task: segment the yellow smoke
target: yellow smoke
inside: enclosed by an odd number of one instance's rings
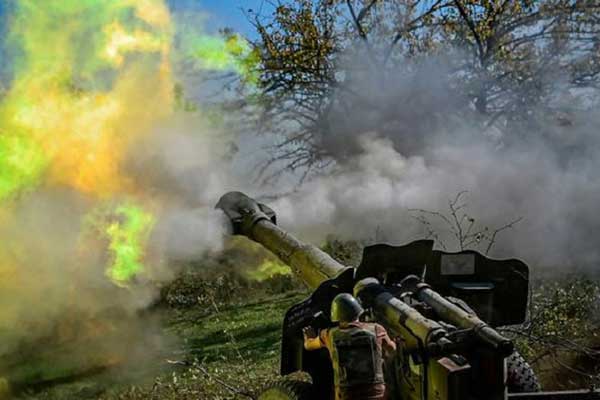
[[[17,175],[11,186],[13,193],[6,192],[7,197],[36,184],[67,185],[81,191],[102,197],[110,196],[119,192],[135,193],[135,186],[121,171],[124,157],[129,145],[157,121],[169,115],[172,109],[172,80],[169,59],[171,28],[168,10],[161,0],[118,0],[98,1],[50,0],[44,1],[22,0],[18,5],[12,32],[12,40],[24,53],[16,69],[15,78],[0,107],[0,126],[8,137],[17,137],[31,148],[32,159],[44,160],[39,162],[44,167],[30,173],[28,181]],[[136,18],[127,18],[131,11]],[[22,18],[24,25],[15,24]],[[14,146],[5,150],[10,153]]]
[[[15,0],[7,42],[11,55],[12,77],[0,99],[0,336],[0,361],[19,348],[32,348],[39,338],[57,337],[77,340],[79,327],[85,331],[89,321],[106,318],[106,310],[121,309],[125,315],[148,304],[155,291],[146,284],[154,275],[148,265],[148,245],[160,215],[168,206],[166,193],[156,193],[144,186],[144,180],[130,174],[138,145],[157,133],[155,127],[170,121],[175,108],[174,93],[175,82],[172,71],[174,26],[164,0]],[[228,39],[199,39],[188,53],[204,69],[234,70],[247,80],[253,57],[246,43],[236,36]],[[7,367],[0,363],[0,377]]]
[[[250,270],[246,273],[250,279],[261,281],[271,278],[278,275],[292,275],[292,270],[288,265],[284,264],[277,260],[265,260],[255,269]]]
[[[120,283],[135,276],[145,260],[145,245],[155,217],[145,212],[152,201],[134,179],[128,175],[124,164],[136,143],[151,132],[154,126],[171,116],[173,108],[173,80],[170,62],[170,52],[173,30],[168,8],[162,0],[18,0],[10,17],[8,47],[13,54],[12,63],[13,77],[0,101],[0,258],[0,356],[10,355],[18,346],[31,345],[40,337],[55,336],[76,341],[79,332],[103,310],[111,307],[134,308],[139,306],[110,281]],[[108,202],[114,205],[114,221],[102,224],[96,243],[81,239],[87,215]],[[61,324],[72,326],[72,333],[64,334]],[[0,376],[6,366],[0,363]]]

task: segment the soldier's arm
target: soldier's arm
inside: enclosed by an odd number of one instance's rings
[[[321,349],[321,348],[325,347],[326,340],[327,334],[327,330],[321,330],[318,335],[312,327],[308,327],[303,330],[304,338],[304,345],[305,349],[309,351]]]
[[[390,354],[396,351],[396,344],[389,336],[386,330],[381,325],[377,324],[376,326],[377,332],[378,337],[381,339],[382,346],[385,353]]]

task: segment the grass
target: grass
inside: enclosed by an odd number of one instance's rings
[[[224,358],[229,359],[237,358],[241,361],[261,361],[270,360],[278,355],[281,332],[281,325],[285,311],[293,304],[304,298],[306,294],[293,293],[279,295],[257,302],[241,305],[231,305],[224,307],[214,307],[213,312],[206,316],[202,316],[203,310],[192,309],[184,311],[171,323],[168,330],[185,339],[185,349],[188,355],[193,356],[202,362],[213,362]]]
[[[124,400],[129,399],[220,399],[249,398],[237,392],[253,393],[278,374],[281,325],[285,311],[293,304],[305,298],[308,294],[296,291],[266,298],[246,304],[206,307],[194,307],[166,310],[164,324],[165,335],[179,339],[166,357],[162,354],[142,365],[135,366],[140,370],[128,379],[121,379],[115,371],[59,384],[21,394],[18,398],[47,400],[88,399]],[[129,380],[135,378],[135,385]]]

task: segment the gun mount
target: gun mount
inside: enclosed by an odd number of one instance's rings
[[[291,267],[295,274],[314,290],[309,298],[291,307],[286,313],[283,324],[280,373],[284,376],[298,371],[307,372],[312,377],[311,398],[329,398],[332,384],[332,367],[326,350],[308,352],[303,348],[302,328],[311,325],[319,329],[331,324],[328,318],[332,300],[338,293],[354,293],[368,310],[368,318],[383,325],[400,344],[393,361],[387,368],[387,380],[392,398],[408,400],[500,400],[509,397],[517,399],[600,399],[598,392],[508,393],[509,388],[519,392],[531,391],[538,388],[533,372],[528,368],[533,387],[519,387],[507,381],[507,360],[519,356],[514,350],[512,341],[498,332],[494,327],[524,323],[528,299],[529,269],[520,259],[494,260],[474,251],[451,253],[435,250],[433,240],[419,240],[403,246],[377,245],[365,247],[361,264],[356,268],[343,265],[314,245],[305,244],[276,225],[276,215],[270,208],[239,192],[229,192],[222,197],[217,205],[230,219],[234,234],[243,235],[263,245]],[[294,385],[288,385],[275,397],[294,390]],[[301,398],[299,392],[288,398]]]

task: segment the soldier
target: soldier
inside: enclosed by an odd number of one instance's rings
[[[386,398],[386,389],[384,380],[383,365],[384,356],[396,351],[396,344],[392,341],[383,327],[379,324],[360,322],[359,318],[364,311],[356,298],[349,294],[344,293],[336,296],[332,302],[331,313],[331,321],[340,324],[335,327],[322,330],[318,333],[311,327],[304,328],[304,347],[309,351],[327,347],[331,358],[334,372],[334,380],[336,400],[380,400]]]

